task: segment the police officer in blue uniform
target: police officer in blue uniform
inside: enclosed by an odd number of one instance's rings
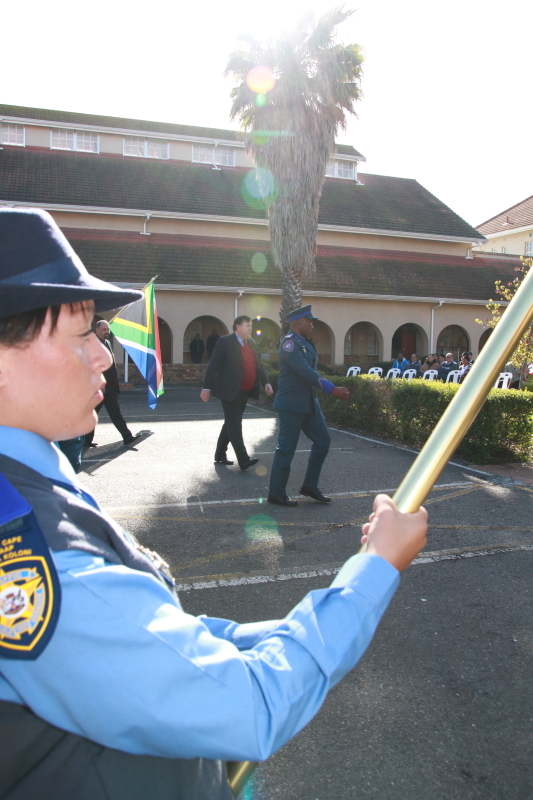
[[[328,587],[301,600],[284,619],[241,624],[212,616],[193,617],[182,608],[164,562],[113,521],[83,485],[55,443],[92,431],[112,356],[90,329],[93,315],[140,299],[141,293],[116,287],[90,276],[49,214],[38,210],[0,209],[0,797],[4,800],[125,800],[232,800],[224,760],[264,760],[303,728],[319,709],[330,689],[358,662],[399,582],[399,574],[425,545],[426,513],[401,514],[383,494],[375,500],[373,520],[362,529],[368,552],[350,558]]]
[[[317,352],[310,338],[313,328],[313,321],[319,319],[312,314],[311,305],[306,305],[287,314],[285,318],[291,329],[281,340],[279,352],[280,376],[274,406],[278,413],[280,422],[279,436],[272,466],[268,502],[284,506],[297,506],[297,502],[287,496],[286,489],[291,465],[301,430],[313,442],[306,473],[299,493],[323,504],[331,503],[331,498],[323,494],[318,487],[318,483],[323,463],[328,453],[331,439],[316,393],[317,388],[344,401],[349,397],[348,389],[337,387],[316,371]]]

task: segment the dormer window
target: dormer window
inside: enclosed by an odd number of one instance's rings
[[[334,159],[327,164],[326,171],[326,177],[332,177],[353,180],[357,180],[357,171],[356,162],[352,161],[346,161],[338,159]]]
[[[192,163],[198,163],[211,164],[221,166],[235,167],[235,148],[224,146],[219,146],[199,144],[192,146]]]
[[[76,131],[69,129],[60,129],[59,128],[51,130],[51,149],[56,149],[83,152],[99,153],[99,139],[98,134],[88,131]]]
[[[7,145],[25,146],[25,130],[23,125],[8,123],[3,122],[0,126],[0,141],[2,145],[6,144]]]
[[[169,158],[169,143],[159,139],[151,139],[135,136],[128,136],[124,138],[123,152],[124,156],[130,156],[146,158],[162,159],[165,160]]]

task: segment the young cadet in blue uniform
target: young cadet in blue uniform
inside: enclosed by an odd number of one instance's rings
[[[299,493],[325,504],[331,502],[331,498],[323,494],[317,486],[323,464],[328,453],[331,439],[316,394],[316,388],[345,401],[349,396],[348,390],[337,386],[322,377],[316,370],[317,352],[310,338],[313,328],[313,320],[319,319],[312,314],[311,304],[288,313],[285,318],[291,329],[281,340],[279,351],[280,374],[274,406],[278,413],[280,424],[279,436],[272,466],[268,502],[285,506],[297,506],[297,501],[291,499],[285,494],[291,466],[301,430],[313,442],[305,476]]]
[[[111,355],[91,331],[92,314],[139,299],[139,292],[120,289],[90,276],[50,216],[43,211],[0,210],[0,794],[3,800],[147,800],[227,800],[231,797],[223,759],[262,761],[284,744],[316,714],[329,690],[358,662],[398,584],[400,574],[425,544],[426,513],[400,514],[389,498],[379,495],[370,521],[362,530],[369,550],[348,560],[329,588],[308,594],[284,619],[243,624],[213,617],[192,617],[182,609],[163,562],[115,524],[83,488],[68,461],[53,443],[92,431]]]

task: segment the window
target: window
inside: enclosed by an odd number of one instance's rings
[[[502,254],[507,254],[507,247],[503,246],[502,247]]]
[[[99,149],[98,134],[85,131],[75,131],[68,129],[52,129],[51,134],[51,149],[57,149],[73,151],[88,152],[98,153]]]
[[[497,249],[496,248],[492,248],[491,252],[493,253],[497,253]]]
[[[211,145],[193,145],[192,150],[192,163],[198,163],[213,164],[217,165],[235,167],[235,149],[230,147],[215,147]]]
[[[353,180],[357,178],[355,166],[355,162],[334,160],[329,162],[326,168],[326,176],[331,177],[349,179]]]
[[[1,131],[1,144],[5,144],[21,146],[25,146],[25,130],[23,125],[8,123],[2,123],[0,127]]]
[[[344,343],[344,355],[351,355],[352,344],[351,339],[351,328],[346,335]]]
[[[124,148],[123,152],[125,156],[130,156],[160,159],[169,159],[168,142],[157,139],[145,139],[144,137],[130,136],[124,138]]]
[[[367,355],[378,355],[379,351],[377,331],[370,328],[368,331],[368,350]]]
[[[526,242],[525,245],[525,255],[529,257],[533,257],[533,241],[531,242]]]

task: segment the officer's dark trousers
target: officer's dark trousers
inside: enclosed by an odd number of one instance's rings
[[[322,413],[304,414],[288,411],[278,410],[280,425],[279,437],[272,465],[269,493],[279,497],[285,497],[287,484],[292,460],[297,447],[300,430],[313,442],[308,462],[307,469],[302,485],[314,489],[318,488],[318,483],[323,463],[328,454],[331,438]]]
[[[121,435],[124,440],[131,438],[132,434],[125,421],[122,415],[120,408],[117,391],[108,384],[104,396],[104,401],[95,408],[97,414],[104,405],[111,420]],[[93,441],[94,435],[94,430],[85,435],[85,444],[88,445]]]
[[[242,430],[242,416],[245,411],[247,402],[249,395],[248,391],[240,391],[234,401],[221,401],[224,413],[225,420],[219,435],[215,453],[215,459],[221,458],[225,455],[229,443],[231,443],[240,466],[244,465],[249,459],[248,453],[244,444]]]

